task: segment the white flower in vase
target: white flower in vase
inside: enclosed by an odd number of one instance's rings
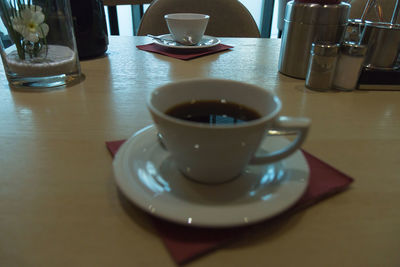
[[[45,22],[45,16],[42,7],[32,4],[32,0],[0,0],[0,15],[8,31],[10,38],[15,45],[17,50],[19,59],[24,61],[27,54],[32,59],[42,57],[46,57],[47,53],[47,42],[46,37],[49,32],[49,26]],[[43,47],[45,53],[41,54]]]
[[[45,38],[49,31],[49,27],[44,21],[45,17],[40,6],[33,5],[27,6],[19,12],[19,16],[12,18],[12,23],[13,29],[22,35],[23,41],[28,42],[37,43],[40,38]]]

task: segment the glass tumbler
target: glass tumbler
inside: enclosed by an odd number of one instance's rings
[[[0,0],[0,51],[5,73],[11,88],[23,88],[29,90],[43,89],[66,85],[72,82],[80,80],[81,72],[74,31],[69,0]]]

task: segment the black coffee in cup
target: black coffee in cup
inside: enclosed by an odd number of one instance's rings
[[[228,102],[224,100],[201,100],[199,101],[195,101],[182,103],[172,107],[165,112],[166,114],[176,118],[188,121],[217,125],[225,124],[225,125],[242,123],[247,121],[251,121],[260,118],[261,116],[258,112],[246,106],[231,102]]]

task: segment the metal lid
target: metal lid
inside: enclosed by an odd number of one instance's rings
[[[352,56],[361,57],[366,55],[367,47],[366,45],[359,44],[351,42],[344,42],[346,43],[342,43],[340,47],[340,51],[343,55],[344,54]]]
[[[336,56],[338,53],[340,45],[335,43],[312,43],[311,52],[316,55],[325,56]]]
[[[285,21],[290,22],[305,24],[316,25],[342,25],[347,23],[350,11],[350,4],[342,2],[339,4],[325,4],[325,5],[314,3],[300,3],[295,1],[291,1],[287,3],[285,14]]]

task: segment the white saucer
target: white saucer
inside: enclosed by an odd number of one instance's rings
[[[241,176],[223,184],[215,185],[201,184],[184,177],[177,169],[170,155],[159,143],[157,137],[157,129],[153,126],[149,126],[136,133],[123,144],[116,155],[113,164],[116,183],[126,197],[130,199],[134,204],[151,214],[181,224],[208,227],[226,227],[250,224],[275,216],[293,205],[302,195],[307,188],[309,177],[309,169],[303,154],[299,151],[282,161],[268,165],[256,165],[248,166]],[[262,150],[272,150],[286,145],[290,142],[282,137],[268,137],[262,146]]]
[[[217,46],[220,42],[221,41],[217,38],[205,35],[203,37],[199,43],[195,45],[190,46],[184,45],[174,41],[171,35],[172,34],[164,34],[157,37],[164,39],[166,41],[156,40],[158,39],[153,39],[154,43],[161,46],[178,49],[202,49]]]

